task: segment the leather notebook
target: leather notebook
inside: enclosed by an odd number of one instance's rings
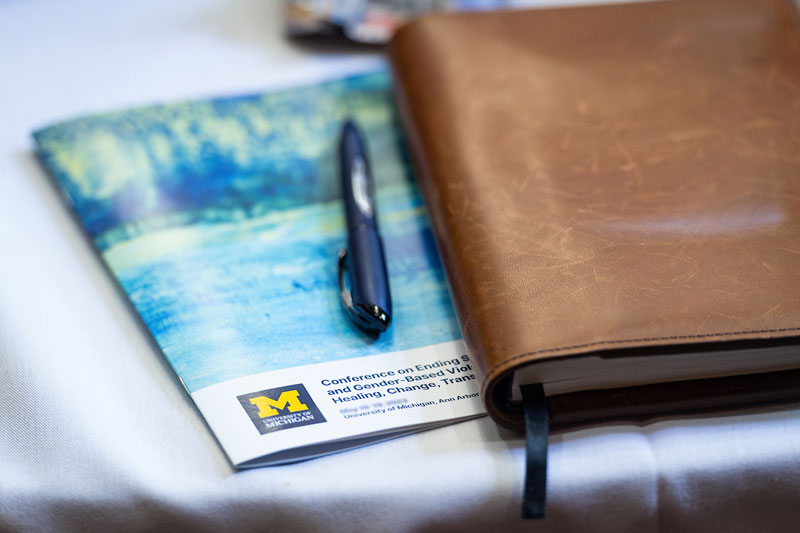
[[[797,10],[790,0],[674,0],[642,3],[506,12],[432,15],[400,29],[390,47],[399,106],[464,337],[489,413],[500,425],[523,427],[521,387],[541,383],[553,424],[800,397],[800,34]]]

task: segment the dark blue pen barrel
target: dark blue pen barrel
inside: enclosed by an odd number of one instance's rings
[[[387,271],[385,266],[383,244],[375,228],[362,225],[350,231],[348,237],[348,252],[349,268],[351,272],[351,292],[354,306],[363,308],[376,306],[390,318],[392,310]]]
[[[348,230],[355,228],[360,225],[376,227],[375,215],[373,201],[373,184],[365,148],[355,125],[348,120],[343,127],[340,145],[340,171]]]
[[[351,316],[359,326],[365,329],[383,331],[388,327],[391,320],[392,306],[383,245],[379,236],[374,205],[374,188],[365,146],[357,128],[353,122],[348,121],[343,125],[340,143],[340,169],[348,235],[347,261],[350,272],[350,291],[352,299],[352,305],[349,309]]]

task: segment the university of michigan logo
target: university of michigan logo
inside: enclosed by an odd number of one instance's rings
[[[321,413],[302,384],[296,384],[242,395],[237,398],[260,433],[264,434],[289,428],[327,422]]]

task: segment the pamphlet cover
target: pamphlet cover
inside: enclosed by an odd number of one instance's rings
[[[295,461],[482,414],[471,364],[465,352],[424,206],[413,179],[391,97],[389,73],[381,71],[265,94],[154,106],[73,119],[34,132],[41,158],[93,245],[208,422],[234,466],[244,467]],[[394,305],[393,325],[377,338],[364,334],[349,321],[340,304],[337,281],[337,252],[346,242],[336,149],[343,120],[354,117],[365,134],[376,184],[376,199]]]

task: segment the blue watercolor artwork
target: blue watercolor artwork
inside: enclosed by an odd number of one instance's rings
[[[249,96],[156,106],[80,118],[51,126],[34,133],[41,158],[58,187],[64,192],[93,243],[189,392],[232,379],[265,371],[407,349],[458,339],[460,334],[422,200],[414,181],[392,99],[389,72],[380,71],[310,86]],[[346,244],[336,151],[341,122],[353,116],[367,136],[376,185],[378,215],[386,250],[394,307],[393,325],[377,339],[369,338],[350,323],[339,302],[336,265],[337,251]]]

